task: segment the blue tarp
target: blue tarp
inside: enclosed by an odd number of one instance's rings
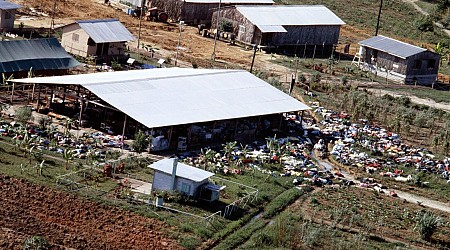
[[[77,61],[65,51],[56,38],[51,38],[47,39],[20,40],[8,41],[0,41],[0,73],[5,72],[12,72],[29,71],[31,67],[33,70],[47,70],[70,69],[81,64]]]

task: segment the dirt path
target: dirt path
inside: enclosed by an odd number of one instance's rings
[[[417,204],[445,212],[450,214],[450,204],[426,198],[427,197],[420,196],[406,192],[395,189],[387,189],[382,192],[386,195],[390,195],[391,191],[395,192],[398,196],[398,198],[402,199],[408,202]],[[313,156],[320,166],[329,171],[331,166],[332,173],[337,172],[336,169],[337,168],[334,164],[327,160],[322,160],[318,158],[313,155]],[[360,181],[351,174],[344,171],[340,171],[341,174],[343,174],[345,179],[352,180],[356,184],[355,187],[359,187]]]
[[[372,89],[368,88],[367,90],[379,96],[388,95],[390,95],[394,97],[406,96],[411,99],[411,101],[417,104],[420,104],[428,106],[433,108],[440,109],[445,111],[450,112],[450,103],[439,103],[434,101],[430,99],[425,99],[417,97],[413,95],[405,94],[400,94],[396,92],[387,90],[379,89]]]
[[[407,201],[411,203],[415,203],[428,207],[445,212],[450,213],[450,204],[437,201],[420,196],[409,193],[403,191],[392,189],[388,189],[387,192],[388,193],[393,190],[396,194],[397,192],[398,197]]]
[[[418,0],[402,0],[403,2],[411,4],[417,11],[426,16],[430,15],[429,14],[428,12],[423,9],[418,5],[417,4]],[[434,25],[441,29],[444,32],[449,36],[450,36],[450,30],[445,28],[441,23],[435,22],[434,21]]]

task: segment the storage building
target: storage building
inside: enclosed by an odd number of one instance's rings
[[[85,20],[66,25],[62,27],[62,45],[69,53],[83,57],[94,57],[97,62],[108,62],[112,60],[119,60],[129,57],[125,54],[126,42],[134,40],[134,36],[116,19],[108,19],[106,20]]]
[[[4,31],[6,32],[12,30],[14,27],[14,25],[16,10],[22,7],[22,6],[17,4],[6,1],[0,0],[0,32]]]
[[[363,69],[371,71],[379,76],[388,78],[392,80],[404,83],[416,83],[425,85],[429,85],[436,81],[439,67],[440,55],[432,51],[384,36],[379,35],[359,42],[360,46],[360,51],[356,57],[356,61]]]
[[[152,0],[148,2],[149,7],[157,7],[167,13],[171,19],[176,20],[182,20],[186,23],[193,24],[206,24],[208,27],[211,23],[212,13],[219,8],[219,1],[222,9],[227,8],[231,6],[242,5],[273,5],[275,1],[271,0]]]
[[[203,199],[209,201],[214,201],[219,199],[219,191],[225,188],[209,183],[209,178],[215,174],[183,163],[179,163],[176,159],[163,159],[148,166],[154,170],[152,185],[152,191],[167,191],[171,192],[175,191],[187,196]]]
[[[283,51],[301,54],[306,51],[317,50],[331,52],[334,45],[337,45],[341,26],[345,24],[342,20],[326,7],[321,5],[297,5],[281,6],[237,6],[234,8],[228,8],[220,11],[219,22],[227,22],[231,23],[233,33],[237,41],[246,44],[276,47]],[[219,13],[217,10],[213,16],[213,28],[215,28],[216,19]]]

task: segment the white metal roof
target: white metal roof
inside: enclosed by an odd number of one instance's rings
[[[200,182],[204,180],[209,178],[215,174],[210,172],[179,162],[178,161],[177,166],[176,176],[179,177],[191,180],[196,182]],[[173,170],[173,163],[175,159],[170,159],[166,158],[149,165],[149,167],[155,170],[157,170],[168,174],[171,175]]]
[[[224,4],[272,4],[275,2],[272,0],[221,0],[221,3]],[[185,2],[190,3],[216,3],[218,4],[220,0],[185,0]]]
[[[344,25],[345,23],[329,9],[322,5],[279,5],[273,6],[236,6],[236,9],[241,13],[251,22],[257,26],[290,26],[321,25]]]
[[[416,46],[397,40],[384,36],[378,35],[362,41],[359,44],[367,47],[382,51],[387,53],[404,59],[413,55],[426,51],[426,49]]]
[[[130,33],[122,23],[120,23],[118,19],[107,19],[105,20],[81,20],[76,22],[90,37],[96,43],[118,42],[122,42],[135,40],[134,36]]]
[[[278,33],[287,32],[285,28],[283,26],[279,25],[257,25],[257,26],[263,34],[264,33]]]
[[[225,70],[174,68],[159,68],[155,69],[111,72],[76,75],[17,79],[13,82],[32,83],[63,84],[80,84],[108,103],[144,125],[150,128],[247,117],[311,109],[309,107],[246,71],[238,70]]]

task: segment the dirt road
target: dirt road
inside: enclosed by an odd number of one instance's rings
[[[395,97],[405,96],[409,98],[414,103],[428,106],[434,108],[439,109],[450,112],[450,103],[439,103],[434,101],[430,99],[425,99],[417,97],[413,95],[404,94],[400,94],[396,92],[387,90],[379,89],[372,89],[368,88],[367,90],[379,96],[388,95]]]

